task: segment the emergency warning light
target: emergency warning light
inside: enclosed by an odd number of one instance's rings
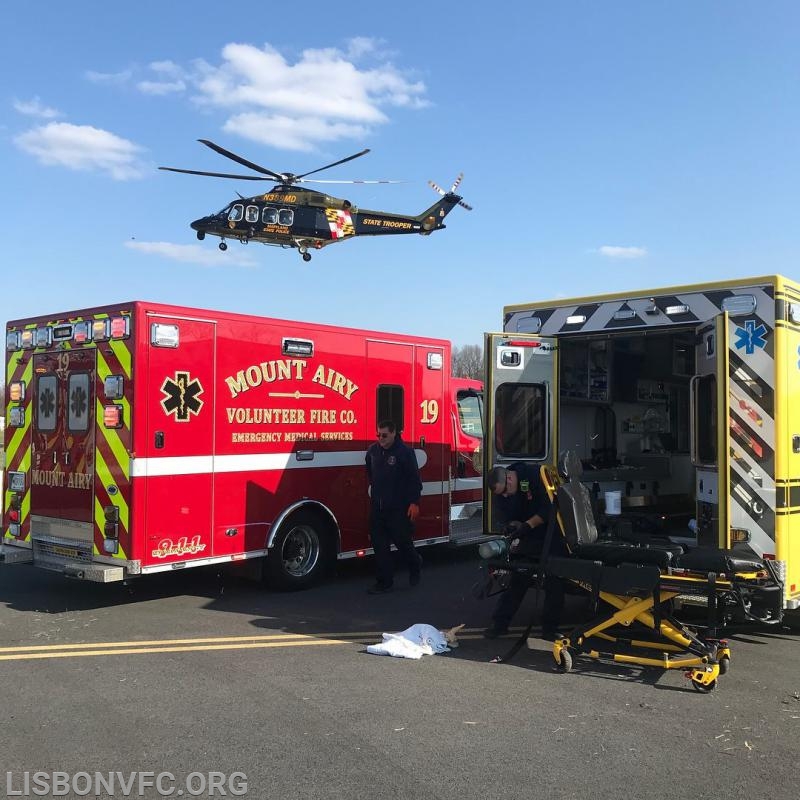
[[[82,321],[75,324],[73,328],[73,339],[76,343],[80,344],[91,340],[91,334],[92,330],[90,321]]]
[[[112,317],[110,321],[110,339],[118,339],[125,338],[129,332],[129,317]]]
[[[48,327],[41,327],[36,329],[35,336],[35,343],[36,347],[46,347],[51,345],[52,341],[52,329]]]
[[[109,319],[100,319],[92,321],[91,327],[92,337],[92,341],[106,341],[109,337]]]

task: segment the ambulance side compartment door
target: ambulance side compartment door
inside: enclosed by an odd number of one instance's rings
[[[144,564],[151,565],[211,557],[213,553],[212,531],[214,455],[213,451],[214,385],[216,328],[215,322],[150,314],[148,318],[148,353],[146,483],[145,541]]]

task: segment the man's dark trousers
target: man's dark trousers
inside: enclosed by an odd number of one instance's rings
[[[372,509],[370,517],[370,532],[377,565],[377,583],[382,586],[391,586],[393,582],[394,567],[390,547],[394,544],[400,556],[408,566],[410,577],[419,575],[421,560],[415,549],[413,542],[413,525],[409,519],[405,510],[384,510]]]

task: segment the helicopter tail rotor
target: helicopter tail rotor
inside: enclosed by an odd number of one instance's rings
[[[451,195],[455,194],[456,191],[463,179],[463,173],[459,173],[452,185],[449,191],[447,191],[434,182],[429,180],[428,183],[437,193],[443,196]],[[473,210],[473,207],[459,198],[458,205],[468,210]]]

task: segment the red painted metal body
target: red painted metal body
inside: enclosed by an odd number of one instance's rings
[[[448,341],[141,302],[139,301],[8,323],[6,383],[25,383],[24,399],[9,403],[7,414],[16,408],[15,425],[6,427],[7,464],[3,546],[30,548],[34,563],[105,581],[151,571],[266,555],[291,514],[305,509],[322,521],[339,558],[370,550],[365,452],[373,440],[378,416],[390,416],[401,425],[403,439],[416,451],[424,489],[415,537],[420,542],[446,541],[450,536],[451,521],[480,502],[480,479],[472,462],[481,439],[470,434],[457,398],[477,395],[480,383],[451,378],[451,353]],[[16,527],[7,511],[16,503],[22,508]],[[87,325],[99,332],[88,341],[77,334]],[[10,485],[10,473],[16,473],[16,492]]]

